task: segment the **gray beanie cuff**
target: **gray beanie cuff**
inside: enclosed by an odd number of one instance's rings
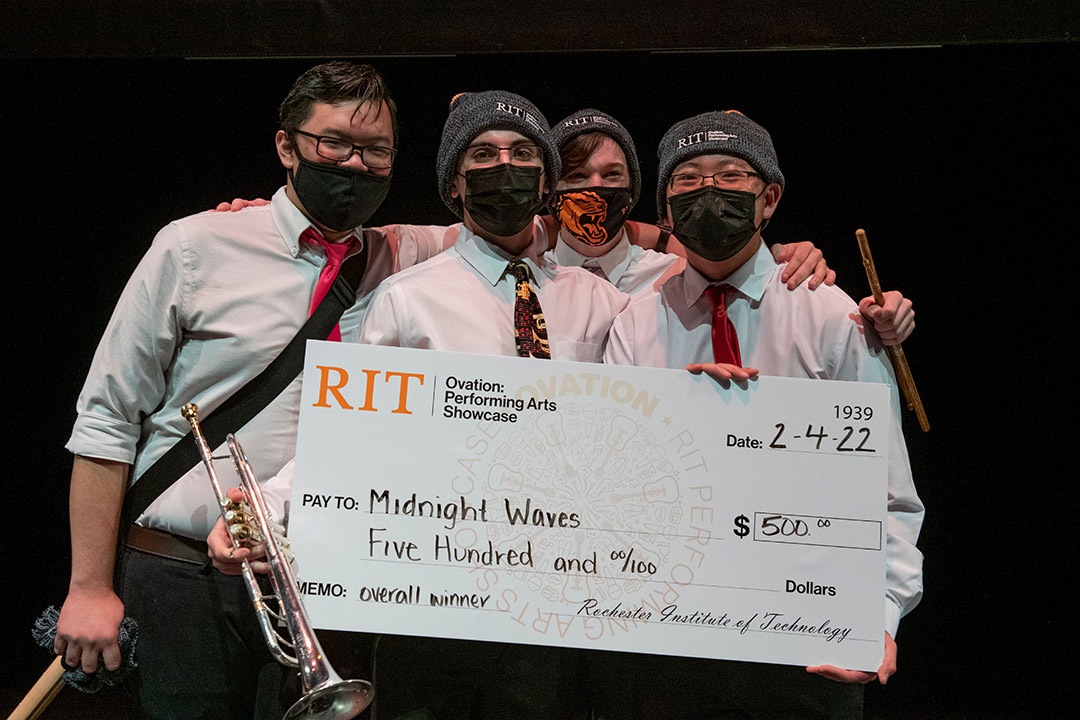
[[[767,183],[777,183],[784,187],[785,179],[779,168],[777,158],[770,135],[764,128],[737,111],[730,110],[705,113],[676,123],[665,133],[658,146],[659,170],[657,190],[657,205],[659,217],[663,218],[666,214],[666,187],[671,174],[678,165],[694,157],[709,154],[723,154],[741,158],[751,165]]]
[[[516,94],[504,91],[485,91],[474,93],[461,93],[451,100],[449,115],[444,125],[436,165],[440,196],[448,208],[459,218],[463,218],[462,202],[451,195],[459,157],[477,136],[489,130],[502,129],[516,131],[534,142],[544,151],[545,169],[552,186],[560,173],[560,158],[545,117],[530,101]]]
[[[611,137],[622,149],[626,157],[630,179],[630,186],[632,198],[630,209],[635,205],[639,198],[642,184],[640,166],[635,146],[631,137],[623,125],[609,115],[598,110],[589,108],[580,110],[552,126],[552,135],[560,151],[573,138],[586,133],[599,132]]]

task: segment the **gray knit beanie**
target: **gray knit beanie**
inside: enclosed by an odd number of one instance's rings
[[[658,148],[659,170],[657,193],[658,212],[661,218],[666,215],[666,188],[670,175],[676,166],[694,157],[707,154],[726,154],[743,159],[759,173],[767,183],[779,183],[782,188],[786,182],[779,168],[775,151],[769,134],[765,129],[736,110],[729,110],[704,113],[677,123],[668,130],[661,140]]]
[[[463,207],[460,199],[452,198],[451,194],[459,157],[477,136],[489,130],[502,129],[515,131],[534,141],[543,151],[547,176],[553,186],[560,173],[560,161],[558,152],[545,117],[531,102],[516,94],[504,91],[485,91],[474,93],[460,93],[451,100],[449,115],[444,125],[437,157],[437,172],[440,195],[447,207],[458,217],[463,219]]]
[[[607,114],[595,109],[583,109],[569,116],[552,127],[552,134],[556,144],[561,151],[572,138],[586,133],[599,132],[608,135],[620,146],[626,157],[630,178],[630,188],[632,196],[630,210],[639,198],[642,185],[640,167],[635,146],[631,137],[623,125]]]

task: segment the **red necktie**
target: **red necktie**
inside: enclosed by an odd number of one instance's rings
[[[538,298],[532,286],[530,268],[521,260],[510,261],[506,271],[516,278],[515,323],[515,343],[518,356],[551,359],[545,321]]]
[[[742,367],[738,338],[733,324],[727,313],[725,297],[726,292],[733,289],[730,285],[723,284],[707,287],[705,293],[712,306],[712,342],[715,362],[732,364]]]
[[[315,245],[322,246],[328,259],[321,273],[315,289],[309,312],[309,316],[313,313],[332,286],[338,274],[345,255],[355,240],[351,237],[348,241],[340,243],[333,243],[326,241],[320,232],[313,227],[309,227],[300,236],[300,240]],[[335,325],[326,340],[341,342],[341,338],[339,325]]]

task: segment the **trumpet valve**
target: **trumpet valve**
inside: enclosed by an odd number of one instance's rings
[[[250,547],[260,542],[262,538],[250,510],[244,504],[230,501],[225,506],[224,514],[228,531],[241,547]]]

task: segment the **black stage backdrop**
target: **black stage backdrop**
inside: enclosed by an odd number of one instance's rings
[[[867,695],[870,717],[1054,717],[1074,714],[1064,683],[1076,667],[1065,646],[1075,624],[1073,527],[1077,524],[1070,355],[1074,305],[1065,287],[1076,267],[1071,187],[1076,164],[1076,44],[1011,44],[945,48],[668,54],[628,53],[487,55],[376,59],[400,105],[400,155],[390,195],[372,222],[450,223],[454,220],[434,191],[434,157],[450,97],[459,90],[511,89],[533,100],[553,122],[582,107],[593,106],[619,117],[637,139],[646,185],[633,218],[652,223],[657,141],[672,122],[706,110],[737,108],[771,130],[788,185],[767,241],[811,240],[824,250],[844,289],[856,299],[869,294],[853,231],[866,228],[884,286],[901,289],[916,303],[918,328],[905,348],[933,427],[924,435],[909,412],[904,420],[917,483],[928,510],[920,546],[926,555],[925,600],[900,626],[898,676]],[[32,619],[47,605],[64,599],[70,563],[66,500],[71,458],[63,448],[74,418],[74,404],[93,352],[122,286],[160,225],[235,197],[268,197],[285,179],[273,149],[277,105],[295,77],[315,60],[2,60],[4,319],[3,371],[6,547],[2,712],[10,710],[50,659],[28,639]],[[119,717],[116,694],[70,700],[65,714],[51,708],[46,717]]]

